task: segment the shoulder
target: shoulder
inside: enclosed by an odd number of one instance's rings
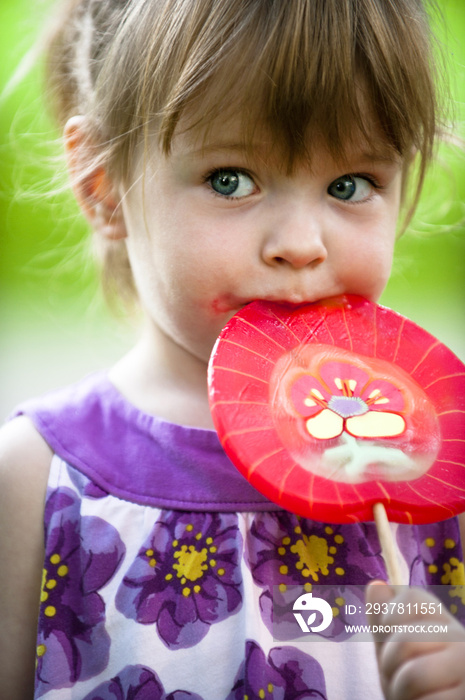
[[[8,533],[10,537],[7,543],[3,537],[0,544],[4,556],[12,556],[16,541],[21,542],[21,551],[26,551],[31,547],[37,545],[38,535],[43,532],[43,516],[46,490],[52,455],[52,451],[36,429],[29,418],[25,416],[19,416],[0,428],[0,533]]]
[[[41,495],[45,496],[45,492],[52,455],[52,450],[38,432],[29,418],[25,416],[19,416],[0,428],[0,502],[8,509],[13,507],[11,498],[30,501],[35,499]]]
[[[5,467],[5,461],[12,465],[16,464],[19,467],[24,464],[25,459],[36,461],[43,465],[49,463],[53,452],[36,429],[30,419],[26,416],[20,415],[7,423],[0,428],[0,465]]]
[[[35,642],[43,560],[43,517],[46,489],[52,454],[51,450],[26,416],[19,416],[0,429],[0,562],[0,618],[2,622],[2,634],[0,638],[0,675],[3,690],[11,700],[32,696],[34,674]]]

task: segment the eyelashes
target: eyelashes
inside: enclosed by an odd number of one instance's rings
[[[203,178],[203,182],[207,184],[214,195],[227,200],[236,200],[243,199],[259,191],[253,176],[243,169],[231,167],[225,168],[216,168],[212,170]],[[373,175],[365,173],[347,173],[337,178],[330,183],[326,191],[330,196],[340,201],[353,204],[362,203],[370,199],[374,191],[385,189]]]
[[[215,194],[228,199],[240,199],[248,196],[254,193],[258,189],[253,179],[249,174],[242,170],[233,168],[221,168],[211,171],[203,180],[208,183],[210,187]]]
[[[381,186],[373,177],[366,174],[358,173],[346,174],[338,178],[331,183],[327,190],[328,194],[333,197],[342,201],[350,203],[356,203],[366,201],[370,198],[374,190],[380,190]]]

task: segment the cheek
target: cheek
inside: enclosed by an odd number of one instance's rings
[[[355,236],[349,244],[344,246],[344,252],[343,259],[340,259],[340,273],[349,289],[374,301],[379,298],[389,278],[392,264],[394,244],[394,235],[377,236],[375,230],[372,236]]]
[[[376,250],[366,261],[366,272],[367,282],[371,287],[372,290],[369,297],[372,301],[377,301],[384,290],[390,276],[392,267],[393,251],[392,246],[386,246],[385,248]]]

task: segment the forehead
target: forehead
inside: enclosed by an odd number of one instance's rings
[[[378,159],[403,157],[404,151],[390,129],[386,129],[366,81],[361,77],[352,76],[350,93],[343,90],[341,94],[326,95],[314,85],[309,92],[317,92],[320,99],[310,99],[313,95],[300,92],[286,98],[285,86],[273,86],[267,76],[259,75],[251,68],[249,77],[243,81],[238,77],[231,84],[232,76],[225,77],[223,69],[213,73],[206,90],[182,106],[167,143],[159,138],[165,153],[181,142],[190,149],[205,153],[208,149],[229,147],[256,156],[260,152],[273,153],[286,170],[292,171],[301,161],[311,162],[315,151],[324,148],[333,159],[342,163],[351,159],[354,151],[366,151]],[[252,81],[250,75],[256,75]]]
[[[284,170],[291,171],[300,165],[313,166],[316,155],[330,158],[334,162],[343,166],[355,160],[400,163],[402,158],[393,145],[389,143],[376,121],[370,114],[370,110],[366,109],[367,120],[362,129],[355,122],[348,131],[347,138],[337,151],[333,148],[328,136],[321,127],[313,124],[308,125],[301,141],[301,149],[291,152],[287,139],[280,139],[272,124],[260,117],[260,110],[255,106],[255,111],[246,111],[245,116],[238,110],[229,110],[229,115],[225,117],[223,111],[206,125],[196,122],[195,117],[188,113],[181,119],[172,139],[171,149],[174,154],[182,154],[192,159],[227,154],[233,158],[235,154],[257,161],[270,162]]]

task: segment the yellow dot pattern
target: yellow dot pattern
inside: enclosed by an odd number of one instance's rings
[[[465,586],[461,585],[458,586],[453,588],[449,591],[449,597],[452,598],[458,598],[463,606],[465,606]],[[453,605],[452,607],[451,605],[451,611],[452,609]]]
[[[49,618],[54,618],[57,612],[56,603],[59,598],[56,593],[53,597],[53,593],[57,588],[59,579],[63,580],[69,575],[69,568],[62,560],[61,556],[57,553],[53,553],[48,559],[47,568],[43,568],[42,575],[42,581],[40,597],[40,602],[45,604],[42,610],[43,614]],[[37,646],[37,656],[43,655],[46,649],[44,645]]]
[[[265,687],[259,688],[257,695],[258,695],[259,700],[272,700],[273,696],[274,687],[272,683],[268,683]],[[245,694],[243,696],[243,700],[249,700],[249,695]]]
[[[312,591],[312,583],[323,583],[328,575],[332,572],[339,576],[345,575],[345,570],[340,566],[336,566],[338,549],[344,542],[344,537],[336,531],[334,527],[327,525],[323,529],[324,537],[313,534],[308,535],[303,531],[300,523],[294,527],[291,535],[286,535],[278,541],[276,549],[278,557],[281,561],[278,566],[278,572],[280,576],[285,577],[291,576],[292,580],[282,580],[277,582],[280,591],[285,592],[290,584],[302,584],[307,592]]]
[[[186,598],[201,593],[204,579],[207,573],[213,573],[219,577],[225,576],[227,571],[216,556],[218,552],[218,548],[212,536],[206,536],[202,531],[198,531],[193,523],[187,523],[184,527],[183,532],[177,532],[178,537],[171,541],[171,570],[164,574],[164,580],[175,583],[179,581],[181,594]],[[141,554],[146,560],[150,568],[156,572],[159,566],[166,566],[166,561],[161,560],[156,550],[149,546]]]
[[[446,552],[450,554],[449,559],[445,563],[439,564],[433,561],[425,562],[427,570],[431,575],[437,576],[436,583],[438,583],[455,586],[461,586],[465,585],[465,574],[464,563],[454,556],[452,551],[457,547],[457,542],[452,538],[445,538],[442,542],[435,540],[432,536],[425,539],[424,544],[430,549],[437,546],[441,560]],[[430,560],[431,554],[428,553],[425,558]]]
[[[443,569],[444,573],[441,578],[441,583],[443,584],[456,585],[454,586],[464,585],[465,581],[464,563],[460,561],[457,557],[451,557],[449,561],[443,564]]]

